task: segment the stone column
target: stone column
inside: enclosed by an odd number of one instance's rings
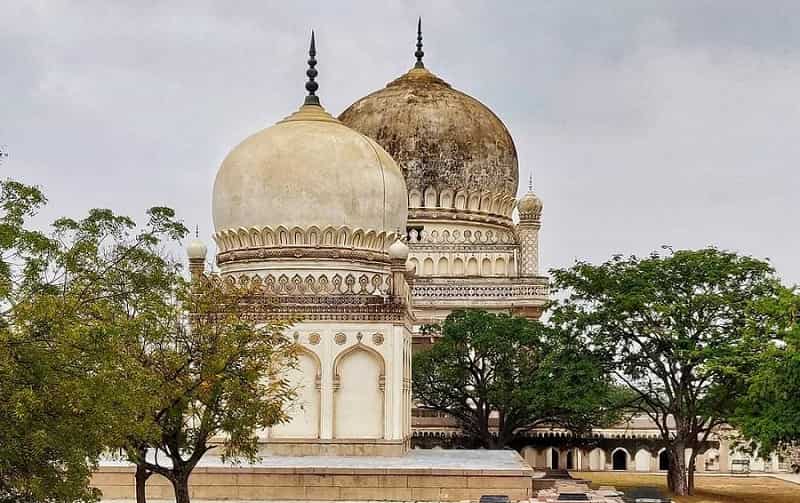
[[[534,276],[538,275],[539,269],[539,237],[540,223],[536,222],[520,222],[517,227],[520,250],[518,260],[518,268],[520,276]]]
[[[695,467],[697,472],[705,472],[706,470],[706,455],[704,452],[703,454],[699,454],[696,456],[695,463]]]
[[[719,472],[730,472],[731,467],[730,464],[730,440],[723,438],[719,438]]]
[[[331,345],[333,344],[333,333],[324,333],[320,345],[320,358],[322,366],[321,371],[320,400],[320,439],[333,439],[333,403],[334,399],[333,378],[333,350]]]
[[[518,202],[517,208],[519,213],[520,220],[516,229],[519,242],[518,271],[520,276],[536,276],[539,272],[539,232],[541,225],[542,202],[532,191],[532,186],[528,193],[523,196]]]
[[[205,257],[201,258],[189,258],[189,269],[192,279],[195,280],[199,279],[203,275],[205,268]]]
[[[590,451],[582,449],[578,449],[579,456],[580,462],[579,466],[581,471],[589,471],[590,467],[589,462],[590,461],[589,454]]]

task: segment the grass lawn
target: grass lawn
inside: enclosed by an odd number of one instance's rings
[[[800,503],[800,485],[793,484],[776,479],[765,477],[724,477],[720,476],[706,477],[698,476],[695,480],[695,495],[688,497],[676,497],[675,501],[682,503]],[[640,486],[651,486],[663,488],[666,493],[666,478],[662,475],[639,475],[614,472],[571,472],[573,477],[590,480],[593,488],[602,485],[610,485],[622,490],[626,488]]]

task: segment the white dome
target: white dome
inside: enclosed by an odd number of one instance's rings
[[[543,207],[543,201],[531,190],[519,199],[517,206],[521,219],[526,220],[530,220],[532,219],[537,220],[540,218]]]
[[[213,219],[221,251],[256,248],[270,239],[265,237],[248,238],[242,243],[241,235],[265,236],[267,232],[277,235],[283,227],[294,237],[296,230],[304,235],[310,232],[323,233],[327,227],[341,232],[344,228],[349,235],[373,233],[382,238],[370,240],[372,249],[379,243],[381,254],[396,229],[405,229],[407,214],[407,195],[402,173],[392,158],[374,141],[342,124],[317,105],[304,105],[300,110],[286,119],[249,137],[231,151],[224,160],[217,174],[213,191]]]
[[[195,238],[189,242],[186,248],[186,252],[189,259],[205,259],[207,254],[207,248],[205,244],[199,239]]]
[[[388,252],[391,259],[401,260],[405,260],[408,258],[410,251],[409,247],[398,237],[389,247]]]

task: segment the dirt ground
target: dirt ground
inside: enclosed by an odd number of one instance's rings
[[[697,476],[695,495],[688,497],[675,497],[674,501],[681,503],[800,503],[800,485],[794,484],[780,480],[766,477],[749,477]],[[666,492],[666,481],[664,475],[637,475],[621,473],[599,472],[571,472],[573,477],[590,480],[594,488],[600,485],[611,485],[623,491],[626,487],[647,486],[653,486],[663,488]]]

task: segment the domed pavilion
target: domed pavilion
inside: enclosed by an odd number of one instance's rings
[[[517,151],[508,129],[489,108],[476,99],[456,89],[425,67],[423,61],[421,20],[417,38],[416,63],[408,72],[376,91],[356,101],[338,117],[343,123],[376,141],[396,160],[402,170],[407,185],[409,266],[414,272],[411,288],[415,315],[420,323],[440,321],[454,309],[472,307],[539,318],[547,299],[547,279],[538,273],[539,234],[541,206],[533,224],[523,217],[518,224],[513,220],[519,179]]]
[[[410,377],[411,351],[410,318],[406,270],[407,247],[398,241],[398,230],[407,227],[406,187],[401,171],[390,155],[375,141],[343,124],[324,110],[317,95],[316,49],[312,38],[306,87],[308,93],[301,108],[281,121],[246,138],[225,157],[215,178],[212,207],[220,278],[252,285],[271,302],[275,316],[299,317],[302,321],[292,326],[291,334],[299,350],[299,364],[290,377],[299,394],[299,401],[289,413],[293,420],[262,433],[266,454],[402,455],[407,450],[410,433]],[[197,244],[192,242],[190,251],[197,255]]]

